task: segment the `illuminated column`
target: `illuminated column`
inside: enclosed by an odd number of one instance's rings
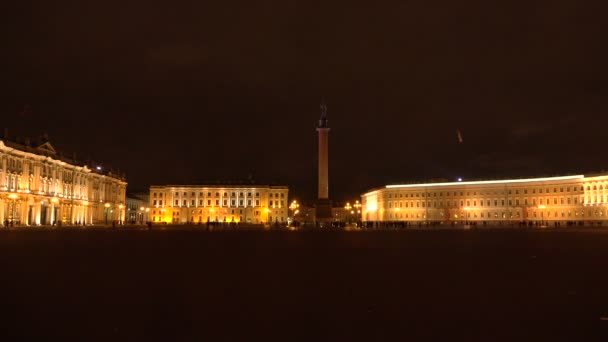
[[[5,202],[6,200],[2,198],[0,198],[0,226],[3,226],[4,224],[5,216]]]
[[[38,225],[40,225],[41,224],[40,219],[41,221],[41,215],[42,205],[40,201],[36,201],[34,209],[34,220],[33,224]]]
[[[328,122],[326,114],[326,109],[324,105],[322,105],[322,114],[317,128],[318,136],[318,199],[329,199],[328,169],[328,134],[330,129],[328,126]]]
[[[57,201],[56,197],[51,199],[50,214],[50,219],[49,223],[52,224],[53,224],[56,218],[55,217],[55,208]]]
[[[329,131],[327,115],[327,109],[324,103],[322,101],[321,108],[321,116],[317,127],[318,137],[318,197],[315,210],[315,221],[321,228],[332,221],[332,205],[329,196],[328,165],[328,140]]]

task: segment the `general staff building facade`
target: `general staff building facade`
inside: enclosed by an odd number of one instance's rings
[[[70,159],[62,157],[58,154],[48,141],[40,144],[20,143],[5,138],[0,140],[0,221],[1,225],[22,226],[30,226],[58,224],[72,225],[103,224],[114,221],[123,221],[126,189],[127,184],[123,176],[102,172],[77,163]]]
[[[362,195],[362,220],[366,222],[433,222],[446,224],[452,222],[460,223],[471,222],[496,223],[531,222],[543,224],[569,222],[602,222],[608,220],[608,173],[594,175],[577,175],[558,177],[486,181],[390,185],[370,191]]]
[[[224,223],[248,223],[252,224],[285,223],[289,214],[287,205],[288,197],[288,186],[280,186],[244,184],[240,185],[182,185],[150,186],[150,216],[152,223],[201,223],[213,222]]]

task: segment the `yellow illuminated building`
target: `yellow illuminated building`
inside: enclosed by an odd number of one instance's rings
[[[608,173],[594,175],[577,175],[557,177],[485,181],[390,185],[362,194],[362,220],[368,222],[430,222],[447,223],[454,222],[515,223],[520,222],[546,224],[591,222],[598,223],[608,220]]]
[[[209,222],[232,223],[237,223],[241,222],[254,224],[269,223],[286,223],[288,216],[288,188],[284,186],[256,185],[182,185],[150,186],[150,217],[153,223],[205,223]]]
[[[5,138],[0,140],[0,225],[29,226],[59,224],[97,224],[124,220],[125,191],[127,184],[123,176],[78,163],[71,159],[60,156],[49,142],[33,143],[29,141],[17,142]]]

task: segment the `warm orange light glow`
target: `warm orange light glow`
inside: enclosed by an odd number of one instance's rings
[[[124,207],[121,203],[119,206],[119,209],[123,209]]]
[[[87,204],[88,206],[89,202],[85,200],[86,201],[82,201],[82,204],[86,206]]]
[[[143,211],[144,209],[144,207],[140,207],[140,210]]]
[[[110,203],[106,203],[103,205],[107,208],[109,208],[110,207]]]
[[[17,199],[18,197],[18,195],[16,194],[10,194],[8,197],[11,199]]]
[[[52,198],[50,201],[53,203],[58,203],[58,198]]]
[[[544,205],[540,205],[539,204],[538,209],[544,209],[547,207]]]

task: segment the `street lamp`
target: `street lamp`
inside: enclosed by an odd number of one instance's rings
[[[110,205],[110,203],[106,203],[104,204],[105,210],[105,224],[108,225],[108,212]]]
[[[296,200],[293,200],[289,207],[289,209],[293,211],[293,220],[295,223],[295,219],[296,215],[299,211],[299,205]]]
[[[349,224],[351,220],[350,215],[347,214],[351,211],[352,207],[349,202],[347,202],[344,208],[346,209],[347,219],[347,220]]]
[[[539,205],[538,208],[540,210],[541,218],[541,226],[545,225],[544,224],[544,216],[543,216],[544,214],[542,210],[546,208],[546,206],[544,205]]]
[[[471,208],[467,206],[468,207],[464,207],[465,212],[463,214],[465,215],[463,215],[465,219],[465,225],[469,223],[468,220],[469,222],[470,216],[470,210]]]
[[[123,223],[122,214],[122,210],[124,207],[121,203],[119,206],[119,225],[122,225]]]
[[[144,218],[144,212],[145,208],[143,206],[141,207],[140,208],[140,224],[143,224]]]
[[[267,218],[267,223],[270,224],[271,224],[270,219],[270,214],[271,210],[268,208],[266,208],[265,211]]]
[[[354,209],[355,208],[357,215],[357,221],[360,221],[361,219],[361,215],[360,217],[361,212],[360,207],[361,209],[361,205],[359,201],[360,200],[356,200],[355,204],[353,204]]]

